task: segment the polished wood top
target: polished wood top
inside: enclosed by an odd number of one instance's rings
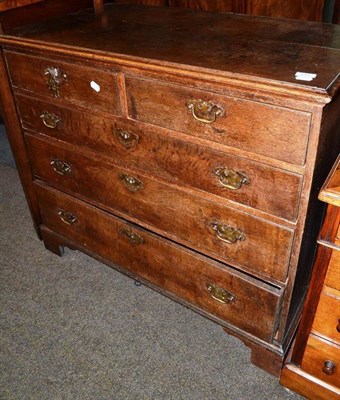
[[[328,177],[319,195],[319,199],[330,204],[336,205],[336,206],[340,207],[340,154],[337,160]]]
[[[93,9],[29,26],[17,28],[11,32],[12,37],[0,36],[0,42],[15,44],[17,35],[32,47],[36,41],[43,42],[47,48],[53,48],[55,43],[66,48],[76,47],[78,51],[85,52],[89,50],[100,57],[110,57],[116,60],[129,59],[166,66],[174,66],[187,70],[204,71],[212,75],[225,76],[263,82],[268,80],[278,85],[321,94],[332,95],[340,88],[340,26],[313,22],[275,19],[223,13],[215,13],[171,8],[119,5],[105,5],[104,15],[95,17]]]

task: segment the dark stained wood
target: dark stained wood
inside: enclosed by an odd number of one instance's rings
[[[103,0],[93,0],[93,4],[94,8],[96,14],[99,15],[103,13],[104,9],[104,4]]]
[[[127,219],[137,220],[146,227],[151,227],[183,243],[236,266],[243,265],[243,269],[283,282],[286,277],[292,239],[292,232],[228,207],[209,202],[200,197],[194,196],[135,171],[125,170],[102,160],[96,160],[92,154],[84,155],[78,150],[65,144],[61,146],[52,140],[46,141],[31,135],[26,136],[35,175],[51,185],[82,197],[116,213],[121,213]],[[246,240],[232,244],[226,243],[216,238],[216,233],[210,225],[215,222],[220,222],[245,231]],[[64,176],[55,172],[50,164],[52,159],[57,159],[65,162],[73,168],[71,174]],[[134,192],[129,190],[120,179],[121,175],[132,176],[143,183],[143,188]]]
[[[234,324],[259,337],[268,340],[272,334],[276,308],[279,301],[279,292],[264,284],[262,288],[253,280],[249,279],[244,275],[233,272],[224,265],[220,265],[187,250],[149,233],[131,224],[127,223],[71,197],[40,184],[35,187],[40,200],[44,225],[71,241],[80,244],[104,258],[123,266],[136,273],[144,279],[153,283],[226,321]],[[207,288],[211,283],[221,286],[235,295],[235,300],[227,304],[221,304],[212,298]],[[60,218],[58,214],[59,210],[66,210],[77,216],[77,222],[73,225],[66,225]],[[143,243],[133,243],[123,232],[127,230],[136,234],[143,238]]]
[[[29,7],[21,7],[1,12],[0,17],[0,25],[5,33],[16,27],[36,22],[40,22],[44,20],[48,20],[53,17],[66,15],[66,14],[93,7],[93,0],[74,0],[70,1],[60,0],[43,0],[30,5]]]
[[[64,255],[64,250],[65,244],[62,240],[61,242],[58,237],[50,232],[45,230],[45,231],[41,230],[41,236],[44,243],[46,249],[50,251],[60,257]]]
[[[0,3],[0,12],[15,8],[30,5],[34,3],[37,3],[45,0],[2,0]]]
[[[121,4],[134,4],[150,6],[166,6],[168,1],[169,0],[115,0],[114,3]]]
[[[40,11],[46,16],[49,6],[53,17],[59,12],[63,17],[16,29],[0,37],[0,42],[11,59],[8,64],[15,96],[7,94],[25,113],[22,123],[28,132],[21,131],[18,114],[11,115],[18,129],[10,131],[14,142],[26,142],[25,153],[16,155],[22,163],[29,155],[31,163],[25,167],[46,183],[40,183],[55,200],[48,201],[45,191],[39,192],[39,201],[48,221],[42,230],[49,233],[45,243],[56,253],[65,245],[79,249],[109,263],[121,260],[120,269],[179,300],[212,319],[253,345],[253,361],[270,371],[277,371],[292,339],[300,314],[309,278],[323,206],[316,196],[340,148],[339,44],[340,32],[338,27],[309,22],[250,17],[223,13],[219,14],[174,8],[107,5],[101,15],[95,16],[92,2],[89,10],[65,16],[66,8],[46,0]],[[220,285],[232,275],[240,278],[239,293],[247,288],[250,295],[240,297],[250,306],[245,316],[240,309],[223,317],[216,305],[212,307],[198,288],[203,276],[215,278]],[[233,167],[251,172],[252,178],[244,197],[235,194],[225,197],[206,183],[213,161],[232,163]],[[215,106],[226,108],[216,121],[196,121],[188,104],[188,95],[216,102]],[[52,97],[40,70],[47,60],[69,69],[60,88],[60,98]],[[130,254],[126,243],[115,228],[116,216],[129,221],[130,239],[140,241],[136,235],[145,234],[147,252]],[[70,211],[81,213],[85,225],[77,234],[56,215],[51,206],[75,205]],[[158,268],[157,257],[171,263],[173,253],[157,246],[148,247],[149,237],[176,248],[187,247],[191,257],[173,255],[176,265],[165,269]],[[217,239],[217,222],[243,230],[246,239],[230,244]],[[137,146],[122,150],[116,142],[117,127],[139,136]],[[43,111],[61,113],[62,120],[52,128],[42,127],[41,104],[55,109]],[[258,312],[266,311],[263,320],[247,321],[258,295]],[[196,273],[194,260],[202,258],[206,259],[207,275]],[[309,81],[299,81],[296,72],[315,73]],[[169,282],[180,282],[170,292],[164,286],[164,275]],[[101,77],[100,89],[94,93],[89,85]],[[66,222],[73,223],[72,215],[62,214]],[[151,142],[143,151],[138,148],[147,141]],[[125,184],[132,184],[137,191],[129,191]],[[145,277],[150,266],[152,278]],[[222,131],[218,137],[212,126]],[[195,298],[190,304],[186,296]],[[82,2],[75,2],[79,10]],[[246,286],[250,282],[255,291]],[[200,116],[205,111],[195,110]]]
[[[334,9],[333,18],[332,22],[334,23],[332,24],[340,24],[340,2],[339,0],[335,0]]]
[[[324,0],[292,0],[281,2],[283,1],[271,0],[247,0],[247,14],[284,18],[289,18],[314,21],[322,21],[322,15]]]
[[[84,106],[89,106],[93,109],[103,110],[118,115],[120,114],[120,108],[117,85],[116,74],[111,72],[78,66],[56,60],[52,60],[29,56],[11,52],[6,52],[6,60],[10,70],[10,76],[13,86],[27,92],[36,93],[46,96],[57,105],[59,100],[65,100],[74,103],[82,104]],[[48,87],[48,77],[45,72],[47,68],[58,68],[62,74],[66,74],[66,78],[59,84],[59,95],[56,99],[54,92]]]
[[[194,9],[199,10],[214,11],[233,12],[237,12],[235,5],[235,0],[169,0],[169,5],[175,7],[182,7]]]
[[[294,220],[297,216],[301,178],[297,175],[237,157],[180,139],[170,137],[170,133],[150,126],[145,127],[137,123],[120,119],[110,119],[97,115],[56,106],[52,103],[41,101],[17,94],[16,99],[23,127],[76,145],[80,144],[107,156],[117,165],[127,168],[144,171],[149,174],[158,176],[174,183],[196,188],[216,195],[220,198],[234,201],[275,214],[283,218]],[[242,186],[239,190],[228,189],[220,184],[219,179],[214,172],[218,166],[242,172],[248,176],[250,183]],[[45,111],[58,117],[61,121],[55,129],[47,128],[40,117]],[[133,139],[126,141],[129,147],[125,147],[122,135],[127,135]]]
[[[245,13],[260,16],[266,16],[282,18],[288,18],[315,21],[322,21],[323,0],[288,0],[284,2],[276,0],[246,0],[242,1],[228,0],[169,0],[169,6],[184,7],[198,10],[213,11],[226,12]]]
[[[233,147],[239,148],[263,155],[270,155],[274,158],[293,163],[304,164],[305,160],[310,117],[308,113],[294,111],[286,109],[219,95],[206,91],[200,91],[178,86],[173,86],[154,81],[126,78],[129,114],[131,118],[155,125],[201,137]],[[200,99],[221,107],[224,115],[217,117],[214,123],[208,124],[197,121],[188,107],[190,101]]]
[[[26,196],[33,221],[34,227],[38,235],[40,235],[38,229],[41,222],[39,208],[34,190],[32,184],[33,177],[32,174],[24,140],[21,134],[21,129],[10,85],[8,79],[3,52],[0,48],[0,94],[0,108],[13,154],[18,170],[20,179]]]
[[[177,8],[149,7],[106,5],[105,10],[106,22],[103,26],[100,18],[96,18],[92,10],[65,17],[14,31],[13,34],[20,35],[20,42],[26,39],[38,39],[53,45],[75,46],[84,52],[88,49],[103,56],[112,53],[128,56],[138,60],[151,59],[167,65],[179,64],[183,68],[195,69],[204,68],[214,74],[243,75],[244,79],[254,77],[279,81],[280,85],[284,84],[305,90],[325,93],[338,86],[340,81],[338,67],[340,60],[340,55],[336,48],[340,35],[340,27],[333,25],[321,25],[316,23],[296,21],[283,21],[222,13],[208,13],[182,9],[179,17]],[[317,74],[311,81],[302,81],[295,78],[296,71]],[[4,38],[3,41],[10,42],[11,38]]]

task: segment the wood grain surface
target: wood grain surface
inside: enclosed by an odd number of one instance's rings
[[[195,196],[143,174],[120,168],[89,153],[87,155],[78,148],[65,144],[61,146],[57,141],[47,140],[31,135],[27,135],[27,141],[33,168],[35,175],[51,185],[90,201],[132,220],[185,244],[244,270],[279,281],[285,282],[293,235],[292,231],[256,218],[226,206],[208,201],[202,197]],[[217,238],[212,226],[216,221],[242,230],[246,239],[233,244],[226,243]],[[56,173],[50,163],[54,158],[70,164],[73,173],[65,176]],[[142,182],[143,186],[140,190],[131,192],[120,179],[121,175],[128,175]]]
[[[95,53],[105,54],[110,53],[133,57],[139,60],[152,59],[163,65],[168,63],[196,69],[203,68],[217,74],[226,73],[274,80],[297,87],[309,88],[313,91],[329,92],[339,84],[339,75],[340,53],[336,49],[340,34],[340,27],[300,21],[260,18],[224,13],[209,13],[183,9],[179,18],[177,8],[173,8],[120,5],[105,5],[105,23],[91,11],[86,11],[29,27],[15,30],[12,34],[20,36],[20,40],[38,38],[46,44],[72,46],[84,51],[91,49]],[[311,80],[300,80],[295,77],[297,72],[315,74]],[[9,37],[1,41],[12,41]]]
[[[303,370],[321,380],[339,388],[340,376],[340,368],[338,367],[340,364],[340,345],[322,339],[312,334],[311,333],[308,340],[306,350],[301,365]],[[327,374],[323,371],[326,361],[331,361],[335,366],[333,374]]]
[[[43,1],[45,0],[1,0],[0,3],[0,12],[15,8],[29,5]]]
[[[184,87],[163,84],[162,82],[137,79],[127,77],[126,82],[128,106],[129,114],[131,118],[191,135],[201,137],[230,146],[265,155],[269,154],[274,158],[296,164],[304,164],[310,120],[310,114],[249,101],[222,96],[206,91],[195,90]],[[193,100],[203,100],[218,106],[223,110],[223,115],[217,117],[215,122],[209,124],[200,122],[195,119],[187,105]]]
[[[81,245],[104,258],[118,264],[135,273],[147,280],[214,315],[221,319],[233,324],[265,340],[270,340],[274,328],[275,314],[280,297],[278,291],[266,285],[260,285],[240,274],[233,272],[224,265],[220,265],[207,258],[194,253],[113,216],[38,183],[36,188],[40,201],[44,225],[68,239]],[[226,304],[222,304],[212,298],[207,288],[209,284],[219,285],[235,295],[235,301]],[[59,210],[66,210],[77,216],[77,222],[73,225],[66,225],[60,218],[58,214]],[[126,230],[140,236],[144,242],[137,244],[132,242],[125,234]]]
[[[220,151],[188,141],[184,134],[181,140],[177,137],[171,137],[171,132],[148,125],[144,125],[137,122],[94,114],[58,106],[51,102],[41,101],[25,96],[17,94],[17,103],[23,127],[26,129],[33,130],[63,141],[86,147],[108,157],[116,165],[157,176],[173,183],[217,195],[219,201],[230,200],[294,221],[297,215],[301,185],[301,177],[292,173],[229,154],[224,151]],[[224,187],[220,182],[220,178],[215,173],[216,169],[221,167],[236,171],[240,171],[248,177],[250,182],[237,190]],[[54,130],[46,126],[40,116],[47,112],[56,116],[60,121]],[[132,142],[131,147],[125,147],[121,140],[122,135],[135,138],[136,142]]]
[[[43,94],[52,101],[58,104],[59,99],[74,103],[81,104],[95,109],[102,110],[118,115],[120,114],[120,108],[116,76],[114,73],[106,71],[93,69],[67,63],[57,60],[34,57],[13,52],[6,52],[6,59],[9,66],[11,78],[13,86],[29,92]],[[59,96],[55,97],[53,92],[48,85],[48,77],[45,72],[47,68],[58,68],[66,77],[59,86]]]

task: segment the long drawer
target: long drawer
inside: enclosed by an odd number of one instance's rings
[[[194,253],[182,247],[161,238],[72,197],[47,187],[43,183],[36,182],[35,188],[38,196],[43,225],[81,247],[125,268],[150,282],[214,316],[224,321],[232,324],[266,341],[271,341],[275,326],[275,317],[280,301],[281,292],[275,288],[231,270],[226,266]]]
[[[96,110],[106,111],[115,115],[120,115],[120,105],[116,74],[99,69],[90,68],[57,60],[48,59],[11,52],[6,51],[5,54],[11,81],[14,88],[24,90],[32,93],[47,96],[57,105],[60,100],[72,104],[76,104],[88,107],[91,111]]]
[[[310,123],[310,114],[308,113],[241,99],[219,95],[209,92],[148,80],[126,77],[126,83],[129,114],[131,118],[203,138],[237,148],[262,155],[300,165],[304,164],[306,154]]]
[[[228,207],[207,200],[158,181],[148,176],[129,171],[102,160],[93,153],[81,153],[78,148],[51,140],[46,141],[37,136],[28,134],[26,137],[34,174],[46,182],[65,191],[70,192],[131,218],[158,232],[228,263],[261,276],[269,277],[275,280],[284,282],[287,272],[293,234],[291,230],[281,227]]]
[[[135,122],[119,118],[103,118],[99,116],[55,105],[17,94],[17,105],[23,127],[27,129],[34,130],[64,141],[87,147],[93,150],[103,153],[112,159],[114,163],[126,167],[144,171],[150,174],[158,176],[172,182],[185,185],[214,194],[224,199],[235,201],[289,220],[295,220],[297,216],[302,177],[297,175],[222,152],[171,137],[166,132],[151,126],[143,127]]]

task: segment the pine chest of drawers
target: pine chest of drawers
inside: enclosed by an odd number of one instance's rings
[[[207,316],[252,347],[254,363],[274,373],[278,372],[296,327],[307,286],[323,209],[316,193],[340,150],[339,82],[340,52],[337,46],[340,36],[340,27],[309,23],[156,8],[108,5],[100,17],[88,10],[23,27],[14,27],[0,37],[2,51],[0,88],[9,136],[36,229],[48,249],[60,254],[63,246],[82,250]]]

